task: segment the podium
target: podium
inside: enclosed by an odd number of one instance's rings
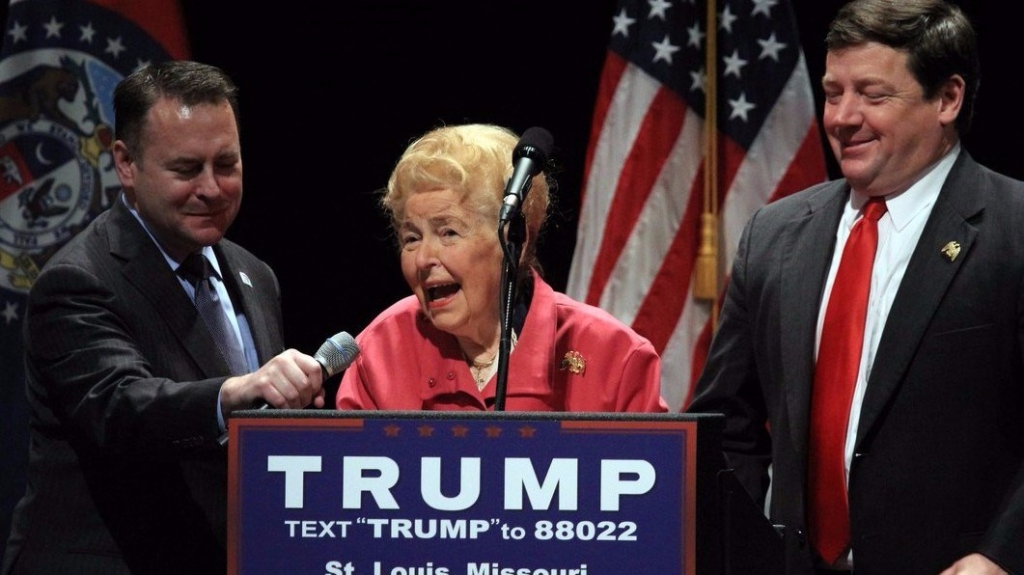
[[[254,410],[234,413],[229,424],[228,575],[280,574],[341,575],[713,575],[782,574],[782,536],[772,527],[723,465],[720,449],[723,418],[717,414],[637,414],[607,413]]]

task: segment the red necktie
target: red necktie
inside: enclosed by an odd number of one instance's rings
[[[832,566],[849,546],[850,532],[844,458],[846,436],[852,399],[860,363],[872,268],[877,245],[877,222],[887,210],[883,198],[873,198],[863,207],[863,217],[854,224],[848,237],[833,285],[822,329],[811,399],[808,466],[808,531],[812,544],[824,560]]]

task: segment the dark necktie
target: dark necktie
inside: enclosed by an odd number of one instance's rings
[[[213,271],[206,257],[201,254],[195,253],[188,256],[178,269],[178,273],[195,287],[195,304],[198,312],[213,338],[233,375],[240,375],[248,372],[246,365],[244,353],[223,309],[216,291],[210,279]]]
[[[853,394],[860,364],[872,269],[878,240],[877,222],[887,210],[882,198],[873,198],[863,207],[863,217],[854,224],[847,240],[833,285],[823,324],[815,372],[811,402],[808,466],[808,530],[811,541],[822,558],[832,566],[847,549],[850,542],[849,513],[845,473],[845,443]]]

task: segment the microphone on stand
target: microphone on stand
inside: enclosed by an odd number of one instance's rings
[[[526,235],[525,224],[521,209],[534,177],[544,170],[553,148],[553,137],[547,129],[533,126],[524,132],[512,153],[513,173],[507,184],[499,218],[498,234],[503,253],[503,262],[501,282],[501,338],[499,344],[494,411],[504,411],[508,374],[508,358],[511,351],[511,337],[513,333],[513,309],[516,297],[516,284],[520,253]]]
[[[549,158],[553,147],[553,137],[549,131],[540,127],[531,127],[524,132],[513,151],[512,160],[514,168],[512,176],[507,183],[499,220],[503,224],[511,220],[519,212],[528,192],[531,186],[532,178],[542,171]]]
[[[344,370],[353,362],[360,352],[358,345],[353,336],[346,332],[342,331],[327,339],[317,351],[314,357],[321,367],[322,379],[324,380]],[[220,445],[225,445],[229,439],[226,431],[219,439]],[[270,405],[264,402],[255,409],[263,410],[272,409]]]

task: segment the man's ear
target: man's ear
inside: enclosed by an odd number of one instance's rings
[[[131,152],[122,140],[115,140],[112,147],[112,152],[117,176],[125,192],[128,196],[130,205],[134,205],[134,188],[135,172],[137,168],[136,162]]]
[[[961,110],[963,104],[966,87],[964,79],[959,74],[954,74],[943,84],[938,93],[939,117],[941,123],[948,126],[954,124]]]
[[[128,187],[130,182],[134,184],[134,175],[133,170],[135,161],[130,151],[122,140],[115,140],[112,147],[113,158],[117,175],[123,186]]]

